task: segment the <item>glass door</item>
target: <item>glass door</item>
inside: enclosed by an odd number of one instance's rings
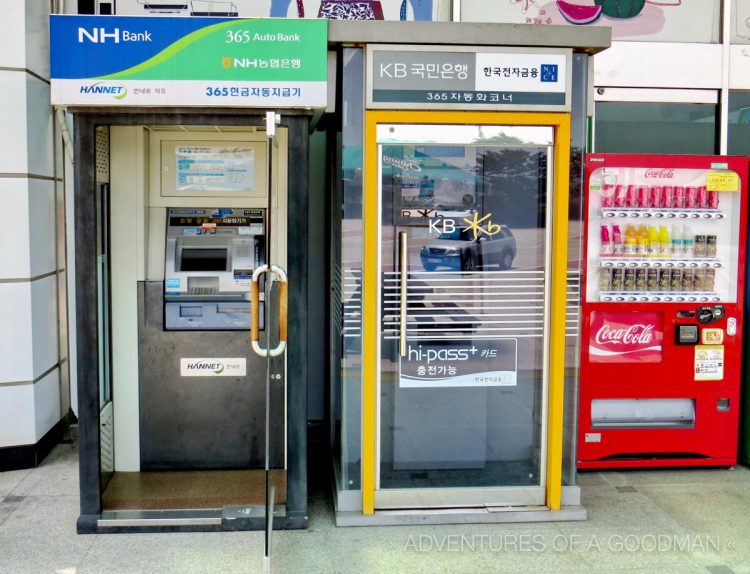
[[[374,504],[377,509],[482,506],[536,506],[545,504],[546,424],[549,342],[552,177],[554,129],[549,126],[378,124],[376,129],[379,206],[380,292],[379,418]]]

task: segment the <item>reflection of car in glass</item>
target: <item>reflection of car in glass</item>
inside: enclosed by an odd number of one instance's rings
[[[435,241],[422,247],[420,257],[425,270],[433,271],[439,268],[445,268],[456,271],[470,271],[497,266],[501,270],[510,269],[517,252],[516,239],[509,228],[505,225],[500,225],[500,231],[491,236],[483,234],[474,240],[472,230],[466,227],[456,228],[452,231],[441,233]]]

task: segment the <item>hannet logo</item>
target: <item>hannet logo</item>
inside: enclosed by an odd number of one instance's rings
[[[224,371],[225,367],[223,363],[219,362],[197,361],[198,362],[188,363],[185,368],[189,371],[209,371],[216,375],[220,374]]]
[[[127,96],[127,88],[123,85],[118,83],[100,82],[88,85],[81,85],[79,90],[81,94],[108,94],[112,95],[114,99],[121,100]]]

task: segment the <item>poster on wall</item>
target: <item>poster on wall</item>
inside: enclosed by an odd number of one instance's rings
[[[438,13],[441,7],[441,0],[216,0],[116,0],[116,15],[150,15],[196,17],[213,16],[251,18],[319,18],[343,20],[438,20]],[[446,16],[449,6],[448,2],[442,2]]]
[[[720,27],[720,0],[500,0],[489,3],[484,0],[461,0],[461,20],[467,22],[498,22],[543,25],[600,26],[611,27],[613,40],[625,39],[630,40],[665,41],[718,42]]]
[[[214,191],[249,192],[253,190],[254,174],[254,150],[248,147],[236,148],[180,146],[175,148],[176,170],[176,191],[201,191],[210,190]]]
[[[399,369],[399,387],[404,388],[428,388],[517,386],[517,339],[496,339],[494,340],[477,340],[465,343],[444,341],[408,341],[406,355],[400,358]]]

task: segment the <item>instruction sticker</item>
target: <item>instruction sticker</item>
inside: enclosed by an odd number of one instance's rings
[[[723,345],[700,345],[695,347],[694,372],[694,380],[698,381],[702,380],[706,381],[723,380],[724,376],[724,349]]]
[[[708,191],[725,192],[740,192],[740,179],[738,174],[734,172],[709,172],[707,174],[706,187]]]

